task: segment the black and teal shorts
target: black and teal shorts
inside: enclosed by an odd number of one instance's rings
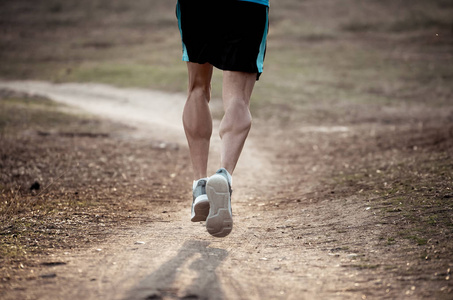
[[[268,16],[269,10],[267,6],[251,2],[232,0],[178,0],[176,10],[182,41],[182,60],[199,64],[209,63],[221,70],[257,73],[257,81],[263,71],[269,20]]]

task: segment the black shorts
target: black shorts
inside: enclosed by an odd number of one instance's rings
[[[268,30],[268,6],[245,1],[229,0],[178,0],[176,11],[179,27],[181,34],[183,50],[183,60],[201,64],[208,63],[222,70],[257,73],[257,81],[263,70],[263,66],[266,49],[266,42]]]

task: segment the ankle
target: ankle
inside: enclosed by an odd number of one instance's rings
[[[224,172],[220,172],[225,175],[227,180],[231,187],[233,182],[232,176],[228,170],[225,168],[223,167],[219,169],[216,173],[220,173],[218,172],[222,171]]]

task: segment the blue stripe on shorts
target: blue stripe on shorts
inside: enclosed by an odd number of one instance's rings
[[[189,60],[189,58],[186,46],[182,38],[183,38],[183,34],[181,24],[181,13],[179,1],[177,3],[176,11],[178,22],[179,29],[180,31],[182,46],[182,53],[183,51],[182,57],[182,61],[188,62]]]
[[[261,73],[263,72],[264,60],[265,53],[266,49],[267,36],[268,32],[269,16],[269,8],[267,8],[266,21],[266,23],[264,31],[262,40],[260,46],[260,50],[257,59],[257,64],[258,72]]]
[[[269,0],[239,0],[242,1],[251,2],[263,5],[269,6]]]

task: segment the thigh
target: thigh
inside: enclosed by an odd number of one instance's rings
[[[223,74],[223,92],[222,90],[224,107],[227,108],[230,104],[231,101],[244,101],[245,105],[249,105],[250,99],[256,80],[256,75],[257,74],[253,73],[234,71],[224,71]]]
[[[189,90],[193,90],[195,88],[202,88],[210,90],[210,85],[213,71],[213,67],[210,63],[201,64],[197,63],[187,62],[188,73],[189,83]]]

